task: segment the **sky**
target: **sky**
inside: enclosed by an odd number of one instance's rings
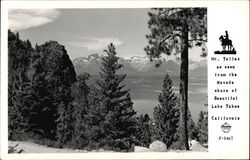
[[[116,47],[118,56],[128,58],[132,56],[138,56],[142,57],[146,56],[144,48],[147,44],[146,34],[150,33],[147,23],[149,19],[148,13],[149,9],[145,8],[140,9],[136,8],[135,9],[129,8],[131,9],[13,9],[9,10],[9,29],[15,32],[19,30],[20,38],[24,40],[28,39],[32,42],[33,46],[37,43],[38,45],[50,40],[54,40],[65,46],[71,59],[72,60],[78,57],[84,57],[91,54],[100,53],[102,54],[104,49],[106,49],[108,44],[112,42]],[[190,49],[190,60],[197,61],[203,60],[200,56],[200,48],[194,47],[196,48]],[[168,57],[171,59],[175,57]]]

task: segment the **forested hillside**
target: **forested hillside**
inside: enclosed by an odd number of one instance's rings
[[[74,68],[64,47],[55,41],[49,41],[42,45],[36,45],[34,49],[29,41],[23,41],[19,39],[19,33],[15,34],[9,31],[8,41],[9,59],[9,87],[8,85],[9,93],[9,139],[20,139],[27,138],[24,136],[33,136],[33,134],[52,140],[56,140],[59,137],[62,142],[68,131],[71,131],[67,125],[71,125],[71,117],[73,97],[71,95],[71,86],[76,80],[76,76]]]
[[[106,55],[102,57],[100,72],[95,84],[89,84],[88,81],[92,73],[83,73],[77,76],[73,64],[70,59],[64,46],[55,41],[44,42],[44,44],[32,46],[30,40],[20,40],[18,32],[14,33],[9,30],[8,33],[8,122],[8,136],[9,140],[23,141],[30,141],[49,146],[63,148],[67,147],[77,149],[82,149],[91,150],[103,148],[106,150],[121,151],[127,152],[133,151],[135,145],[148,147],[153,140],[162,140],[169,147],[175,149],[181,148],[178,145],[179,108],[178,99],[172,91],[172,82],[167,74],[163,84],[163,89],[159,96],[160,105],[156,107],[154,117],[149,117],[148,114],[137,115],[134,109],[130,91],[123,83],[127,75],[118,71],[123,67],[119,60],[115,46],[111,43],[105,51]],[[199,134],[203,143],[207,143],[207,132],[203,127],[201,134],[193,121],[191,115],[189,115],[188,127],[191,139],[200,139]],[[201,128],[207,121],[202,113],[199,123]]]

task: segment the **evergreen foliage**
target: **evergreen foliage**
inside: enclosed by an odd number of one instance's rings
[[[57,111],[56,106],[52,104],[53,99],[53,95],[49,92],[50,87],[49,86],[48,79],[46,79],[46,65],[45,54],[42,52],[34,52],[32,56],[32,63],[29,70],[29,76],[31,81],[30,96],[30,124],[32,124],[31,131],[43,137],[54,139],[55,139],[56,131],[56,123],[55,123]]]
[[[166,147],[170,147],[173,142],[177,141],[177,131],[179,119],[179,109],[177,105],[177,98],[172,90],[172,81],[168,75],[169,74],[167,74],[164,79],[163,83],[163,87],[162,91],[159,96],[158,101],[159,99],[160,104],[154,108],[154,113],[153,111],[154,117],[155,126],[154,131],[155,135],[155,139],[159,140],[163,142],[168,146]]]
[[[117,74],[117,71],[123,66],[117,62],[119,58],[115,55],[117,54],[114,46],[112,43],[108,46],[108,50],[104,50],[108,55],[102,59],[102,66],[100,74],[100,78],[97,82],[101,94],[102,102],[102,108],[104,115],[104,120],[100,124],[101,133],[103,137],[101,139],[100,145],[109,148],[113,150],[128,150],[131,146],[133,141],[133,137],[135,132],[135,115],[136,113],[133,108],[133,103],[130,96],[129,91],[124,89],[124,85],[120,85],[124,80],[126,76],[125,74]]]
[[[86,82],[89,78],[91,76],[87,73],[83,73],[85,74],[78,75],[77,78],[77,84],[76,86],[77,90],[75,96],[74,94],[75,99],[74,104],[74,114],[73,112],[74,118],[74,131],[73,136],[71,142],[75,148],[82,149],[87,145],[88,141],[86,132],[87,130],[87,126],[86,126],[88,122],[87,122],[85,117],[88,113],[89,107],[89,103],[88,96],[90,91],[90,87],[88,86]]]
[[[188,118],[187,125],[188,135],[188,139],[191,140],[198,140],[198,136],[199,130],[197,126],[194,122],[189,108],[188,109],[188,116],[187,114]],[[181,135],[180,131],[181,132],[180,126],[179,124],[177,131],[178,138],[177,142],[173,142],[175,143],[170,147],[173,149],[180,149],[182,148],[181,139]],[[178,102],[178,108],[180,107],[179,100]],[[179,111],[177,112],[180,112],[180,108]],[[180,124],[180,121],[179,122]]]
[[[181,111],[177,103],[177,98],[172,90],[172,82],[168,75],[164,78],[162,91],[159,97],[160,104],[154,108],[154,121],[147,114],[136,117],[136,113],[133,108],[133,103],[128,89],[123,85],[126,75],[118,73],[122,67],[116,54],[115,46],[111,43],[105,51],[107,56],[102,58],[102,65],[99,79],[97,81],[97,86],[86,84],[91,75],[86,73],[76,77],[74,68],[64,47],[55,41],[50,41],[40,45],[36,44],[34,49],[29,40],[24,41],[19,39],[19,33],[14,34],[9,30],[8,41],[9,74],[8,77],[8,124],[9,130],[8,135],[10,140],[23,140],[28,139],[38,143],[45,144],[49,146],[65,147],[66,146],[79,149],[95,149],[102,148],[117,151],[131,151],[134,145],[138,145],[146,147],[150,145],[152,137],[165,143],[168,147],[173,146],[175,142],[180,141],[181,132],[177,132],[179,123],[179,114]],[[207,121],[206,113],[202,111],[198,124],[199,128],[199,132],[192,119],[188,109],[188,120],[187,124],[190,138],[194,137],[205,143],[207,139]]]
[[[151,141],[153,133],[152,134],[153,127],[152,123],[153,123],[148,114],[141,114],[141,115],[137,117],[137,121],[136,128],[137,126],[136,137],[135,135],[136,139],[136,145],[142,146],[145,147],[149,147],[149,146],[151,143]]]
[[[49,41],[39,47],[40,52],[43,53],[39,59],[45,67],[42,71],[45,79],[44,80],[46,83],[45,87],[49,98],[46,102],[50,102],[48,105],[43,107],[49,107],[51,111],[49,113],[53,119],[57,119],[54,121],[52,120],[48,123],[56,123],[56,128],[54,129],[56,133],[56,137],[61,145],[64,144],[71,139],[71,137],[73,130],[73,116],[72,118],[73,106],[72,104],[73,98],[71,95],[71,86],[76,80],[76,74],[73,65],[68,56],[67,52],[64,47],[55,41]],[[45,118],[42,119],[46,122]]]
[[[207,40],[207,12],[206,8],[157,8],[152,10],[149,14],[150,19],[148,22],[148,26],[151,32],[151,33],[145,36],[148,40],[149,44],[145,49],[146,52],[152,60],[155,58],[159,58],[163,54],[169,55],[173,54],[176,55],[180,54],[181,61],[180,74],[180,132],[181,136],[180,136],[183,149],[187,150],[189,149],[188,142],[188,131],[187,127],[188,115],[188,61],[188,48],[195,46],[202,46],[202,52],[201,56],[206,56],[206,49],[205,43]]]
[[[8,66],[8,81],[9,79],[8,88],[8,106],[9,104],[8,113],[8,126],[9,130],[8,134],[9,138],[14,139],[20,138],[21,135],[28,130],[29,126],[28,125],[28,113],[29,108],[26,106],[28,95],[27,87],[28,89],[30,84],[27,74],[27,70],[30,63],[29,57],[32,49],[30,43],[29,46],[26,42],[19,39],[19,33],[14,34],[9,29],[8,34],[8,57],[9,61]]]
[[[148,14],[150,18],[148,22],[148,26],[151,32],[150,34],[146,35],[146,37],[149,41],[149,45],[145,49],[146,53],[152,58],[158,58],[163,53],[169,55],[173,54],[176,55],[183,52],[186,48],[190,48],[195,46],[199,46],[206,47],[205,43],[207,40],[207,12],[206,8],[153,8]],[[189,35],[189,37],[186,36]]]
[[[198,139],[202,144],[207,143],[208,143],[208,112],[204,111],[201,111],[199,115],[198,124],[199,133],[198,135],[199,139]]]
[[[19,39],[19,33],[15,34],[10,31],[8,33],[8,56],[9,60],[8,91],[9,96],[8,101],[9,108],[8,109],[9,114],[8,118],[9,132],[9,139],[20,140],[24,137],[34,134],[46,138],[53,140],[58,140],[62,144],[71,139],[72,125],[72,107],[71,84],[76,80],[76,76],[72,62],[70,60],[64,47],[57,42],[51,41],[39,46],[37,44],[34,50],[29,40],[23,41]]]
[[[85,149],[91,150],[92,149],[97,149],[101,147],[101,142],[105,140],[104,130],[100,127],[103,122],[104,122],[106,113],[104,108],[102,104],[102,97],[103,95],[101,94],[99,89],[92,85],[91,84],[89,88],[90,90],[88,96],[88,105],[87,112],[84,118],[86,120],[84,121],[86,129],[84,133],[86,139],[85,143],[86,141],[87,146],[85,146]]]

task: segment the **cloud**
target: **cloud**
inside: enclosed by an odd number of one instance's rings
[[[28,28],[40,26],[54,21],[60,14],[60,11],[55,9],[9,9],[8,15],[9,21],[9,29],[16,31],[19,30],[23,30]]]
[[[111,43],[112,43],[116,46],[121,45],[123,42],[117,38],[107,37],[101,38],[85,37],[80,37],[81,41],[73,42],[65,42],[72,46],[80,47],[85,48],[87,48],[89,50],[100,50],[104,49]]]

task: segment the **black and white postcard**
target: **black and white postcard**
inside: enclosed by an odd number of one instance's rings
[[[1,1],[1,159],[195,159],[249,159],[249,1],[108,1],[6,1]]]

